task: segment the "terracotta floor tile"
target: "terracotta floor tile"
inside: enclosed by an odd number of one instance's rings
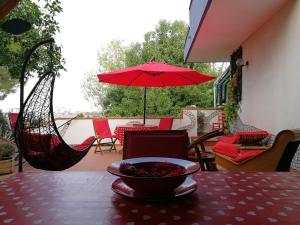
[[[94,153],[94,148],[96,147],[92,147],[86,156],[78,163],[72,167],[64,171],[106,171],[107,166],[109,166],[112,162],[117,161],[122,159],[122,146],[120,145],[116,145],[118,151],[103,151],[103,153],[97,152],[99,153]],[[24,172],[38,172],[43,170],[36,169],[32,167],[27,163],[25,163],[23,169]],[[12,175],[13,174],[10,174],[6,175],[0,175],[0,180],[2,180]],[[17,165],[15,168],[15,174],[18,170]]]

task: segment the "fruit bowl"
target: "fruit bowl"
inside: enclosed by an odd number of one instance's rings
[[[178,187],[186,180],[187,176],[198,171],[199,169],[199,165],[193,162],[185,160],[172,158],[156,157],[142,157],[140,158],[134,158],[123,160],[118,161],[111,164],[107,169],[108,172],[117,176],[121,177],[124,183],[131,188],[137,193],[144,193],[156,195],[160,195],[173,194],[175,189]]]

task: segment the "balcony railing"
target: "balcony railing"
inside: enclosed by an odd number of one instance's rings
[[[207,132],[211,131],[212,125],[213,122],[217,122],[217,109],[213,108],[205,109],[201,108],[186,108],[182,110],[182,115],[174,119],[172,129],[179,130],[186,129],[191,137],[197,136],[199,132]],[[94,130],[92,122],[93,118],[75,118],[71,123],[65,131],[64,137],[63,137],[66,142],[70,144],[78,144],[82,142],[87,137],[94,135]],[[143,123],[143,118],[142,117],[138,118],[108,118],[111,131],[114,132],[116,126],[123,125],[127,124],[133,121]],[[159,118],[146,118],[146,125],[159,125]],[[57,127],[69,120],[69,118],[56,118]]]

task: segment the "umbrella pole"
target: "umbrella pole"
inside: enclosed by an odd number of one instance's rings
[[[145,125],[146,109],[146,99],[147,89],[148,88],[144,87],[144,113],[143,124]]]

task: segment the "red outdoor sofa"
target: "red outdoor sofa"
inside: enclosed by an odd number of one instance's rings
[[[216,155],[215,160],[217,165],[227,170],[244,171],[289,171],[291,162],[300,142],[300,129],[296,129],[294,130],[283,130],[275,136],[269,134],[265,131],[245,131],[237,132],[231,136],[223,136],[219,138],[217,143],[212,148]]]

